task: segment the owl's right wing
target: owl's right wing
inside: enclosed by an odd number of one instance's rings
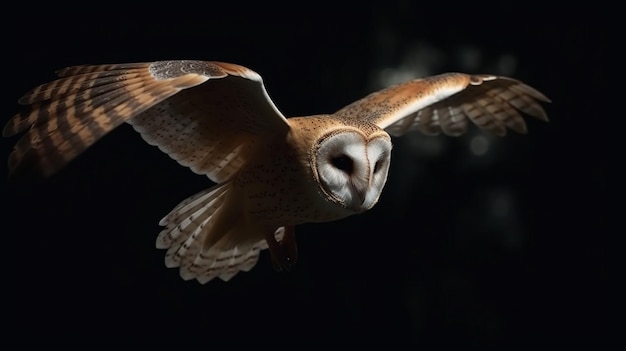
[[[289,131],[287,121],[267,95],[261,76],[248,68],[231,63],[181,60],[144,63],[76,66],[63,69],[58,72],[60,79],[40,86],[32,90],[19,100],[20,104],[30,105],[28,110],[14,116],[4,127],[3,136],[11,136],[26,131],[25,135],[19,140],[9,158],[9,169],[12,174],[23,167],[29,167],[45,176],[53,174],[123,122],[131,123],[149,144],[155,145],[183,165],[200,174],[205,174],[215,182],[221,182],[229,178],[246,160],[256,137]]]
[[[414,130],[429,135],[435,135],[441,132],[447,135],[456,136],[463,134],[471,123],[498,135],[505,135],[508,128],[520,133],[526,133],[526,124],[519,111],[547,122],[547,116],[539,102],[550,102],[548,98],[533,88],[517,80],[511,78],[491,75],[473,75],[461,73],[448,73],[409,81],[373,93],[337,111],[334,116],[339,118],[364,120],[375,124],[394,136],[399,136]]]

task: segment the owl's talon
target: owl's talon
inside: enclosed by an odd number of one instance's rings
[[[271,257],[272,264],[275,270],[279,272],[284,270],[290,272],[292,271],[295,266],[297,259],[297,245],[295,239],[295,233],[294,226],[286,226],[283,238],[280,243],[276,241],[274,235],[267,235],[266,238]]]
[[[284,262],[285,266],[284,268],[288,271],[292,271],[295,266],[297,262],[298,256],[297,245],[295,237],[295,226],[285,226],[285,229],[283,239],[280,243],[281,248],[286,254],[287,261]]]

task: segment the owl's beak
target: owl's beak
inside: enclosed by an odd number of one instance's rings
[[[362,210],[366,199],[368,190],[371,182],[370,177],[365,178],[367,179],[362,179],[357,178],[355,181],[351,182],[351,185],[358,198],[358,203],[355,203],[355,209]]]
[[[359,204],[362,205],[365,200],[366,196],[367,189],[365,188],[361,188],[359,189],[355,189],[359,200]]]

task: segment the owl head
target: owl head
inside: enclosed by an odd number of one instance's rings
[[[375,126],[344,126],[325,132],[315,143],[311,157],[311,164],[318,186],[327,199],[346,209],[359,213],[372,208],[376,203],[386,182],[389,167],[392,146],[390,136],[381,129]]]

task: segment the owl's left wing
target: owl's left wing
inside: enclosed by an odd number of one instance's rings
[[[507,128],[520,133],[527,133],[526,124],[519,111],[547,122],[546,113],[538,102],[551,102],[548,98],[538,91],[531,87],[511,78],[489,75],[471,75],[460,73],[448,73],[440,75],[408,81],[371,94],[337,111],[334,115],[340,118],[364,120],[375,124],[384,129],[393,136],[399,136],[409,131],[416,130],[428,135],[435,135],[441,132],[447,135],[456,136],[465,133],[468,127],[468,120],[480,127],[499,135],[505,135]]]
[[[15,173],[23,168],[50,176],[124,121],[132,124],[148,143],[155,145],[183,165],[218,182],[228,179],[244,162],[251,149],[250,145],[257,136],[275,133],[286,133],[289,127],[287,121],[269,98],[260,75],[248,68],[230,63],[207,61],[176,60],[141,63],[75,66],[58,71],[59,79],[31,90],[18,102],[30,108],[14,116],[5,126],[2,136],[10,136],[26,131],[25,135],[19,140],[9,158],[9,171]]]

